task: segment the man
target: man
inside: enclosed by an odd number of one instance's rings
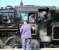
[[[33,14],[32,13],[29,17],[29,21],[30,23],[35,21],[35,15]]]
[[[31,37],[32,39],[31,34],[31,24],[28,24],[27,21],[24,21],[24,24],[21,26],[20,31],[21,35],[22,43],[23,50],[31,50],[31,45],[30,47],[31,43]]]

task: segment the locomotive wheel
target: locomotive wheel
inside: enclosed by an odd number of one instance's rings
[[[9,37],[5,42],[5,43],[7,46],[11,46],[11,48],[19,48],[19,44],[21,44],[21,41],[19,37],[13,36],[11,37]]]
[[[50,48],[58,48],[53,44],[51,44],[47,47]]]
[[[35,50],[33,49],[38,50],[40,46],[38,40],[32,39],[31,42],[31,46],[32,50]]]

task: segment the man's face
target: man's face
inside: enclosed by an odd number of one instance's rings
[[[46,11],[42,11],[41,13],[40,11],[40,16],[43,16],[47,14],[47,12]]]
[[[45,15],[48,13],[46,11],[42,11],[42,14]]]

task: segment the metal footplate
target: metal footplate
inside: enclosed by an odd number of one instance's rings
[[[14,27],[10,28],[0,28],[0,32],[6,32],[4,31],[10,32],[14,32],[18,31],[18,28],[17,27]]]

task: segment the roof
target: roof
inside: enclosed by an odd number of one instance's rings
[[[51,10],[55,10],[53,9],[57,10],[55,9],[56,7],[55,8],[52,6],[41,6],[29,5],[24,5],[22,6],[15,6],[15,9],[19,11],[38,11],[38,9],[44,8],[48,7],[50,11]]]

